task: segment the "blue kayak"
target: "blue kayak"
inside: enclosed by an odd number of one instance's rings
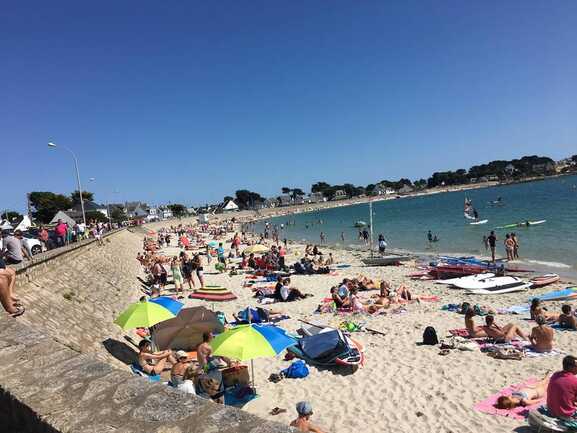
[[[542,301],[555,301],[569,299],[577,298],[577,287],[568,287],[568,288],[547,293],[540,296],[534,297]]]

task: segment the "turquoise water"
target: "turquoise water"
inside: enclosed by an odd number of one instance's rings
[[[374,236],[383,233],[390,247],[421,253],[441,253],[487,255],[481,237],[496,227],[521,221],[548,220],[543,224],[535,227],[495,230],[499,241],[497,251],[504,255],[502,243],[506,233],[513,231],[517,234],[520,244],[520,255],[523,262],[544,266],[563,274],[574,274],[577,269],[577,176],[567,176],[540,181],[458,192],[450,192],[418,197],[373,202]],[[358,231],[353,225],[358,220],[369,222],[369,204],[356,205],[270,219],[271,224],[286,224],[281,236],[295,240],[305,240],[319,244],[320,231],[325,232],[327,243],[341,246],[341,231],[345,236],[345,246],[359,246]],[[465,196],[470,198],[478,211],[480,219],[488,219],[488,224],[473,226],[462,216]],[[440,238],[439,242],[430,245],[426,238],[429,229]],[[505,205],[501,207],[490,206],[489,202],[501,196]],[[286,226],[287,220],[296,224]],[[262,224],[256,228],[262,230]]]

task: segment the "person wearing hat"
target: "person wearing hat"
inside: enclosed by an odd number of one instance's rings
[[[572,418],[577,418],[577,409],[576,405],[577,395],[577,363],[577,358],[573,356],[569,355],[563,358],[563,370],[556,372],[551,376],[547,390],[547,406],[548,410],[552,416],[565,419]]]
[[[177,362],[172,366],[171,371],[171,377],[170,381],[173,386],[177,387],[183,383],[183,377],[186,370],[190,364],[187,352],[182,350],[178,350],[175,355]]]
[[[301,401],[296,404],[296,409],[298,417],[290,423],[290,427],[295,427],[299,431],[304,432],[323,433],[323,431],[311,423],[310,419],[313,413],[312,406],[310,402],[306,401]]]

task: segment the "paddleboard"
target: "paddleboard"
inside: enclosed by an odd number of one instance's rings
[[[455,278],[443,280],[436,280],[435,283],[441,284],[452,285],[459,284],[457,283],[463,282],[480,280],[493,277],[496,275],[492,273],[482,273],[484,274],[480,274],[470,275],[465,277]]]
[[[471,225],[477,225],[486,224],[488,221],[488,219],[483,219],[485,220],[482,220],[474,222],[468,223]]]
[[[498,294],[502,294],[520,291],[526,291],[532,285],[529,283],[520,282],[518,283],[514,283],[509,285],[501,286],[494,287],[486,289],[481,289],[469,290],[465,293],[469,294],[484,295]]]
[[[519,228],[523,228],[542,224],[546,222],[546,220],[540,220],[536,221],[529,221],[529,225],[526,224],[526,222],[522,222],[504,225],[505,226],[496,227],[496,229],[500,229]]]
[[[540,296],[535,297],[541,301],[553,301],[571,299],[577,298],[577,287],[568,287],[568,288],[560,290],[550,292]],[[530,302],[533,298],[529,299]]]
[[[471,279],[455,283],[454,286],[462,289],[469,290],[485,289],[489,290],[493,288],[507,287],[520,284],[524,284],[524,281],[516,277],[505,276],[503,277],[492,277],[480,279],[475,280]]]

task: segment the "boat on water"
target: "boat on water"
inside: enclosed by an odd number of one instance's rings
[[[405,261],[409,260],[413,257],[409,255],[390,253],[386,255],[366,258],[360,260],[367,266],[380,266],[395,265]]]
[[[496,227],[496,229],[500,229],[519,228],[523,228],[533,226],[540,225],[546,222],[548,220],[528,221],[527,219],[527,221],[509,224],[502,226]]]
[[[358,228],[362,228],[367,226],[367,223],[361,220],[354,222],[354,227]]]

